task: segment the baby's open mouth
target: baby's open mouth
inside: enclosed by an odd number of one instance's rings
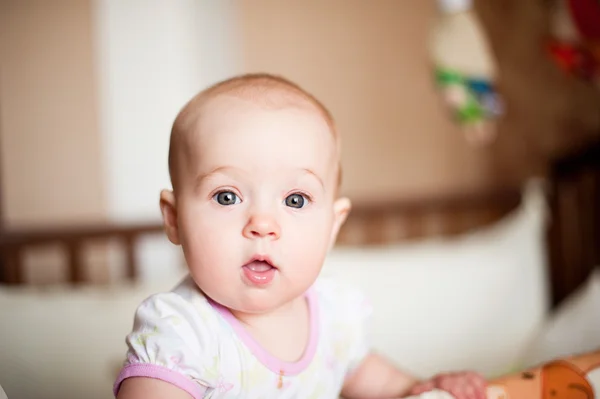
[[[273,268],[273,267],[269,262],[265,261],[254,260],[246,265],[244,266],[254,272],[259,272],[257,273],[265,272]]]
[[[242,267],[244,276],[251,284],[261,286],[268,284],[273,280],[275,273],[278,269],[273,264],[269,258],[261,256],[256,256]]]

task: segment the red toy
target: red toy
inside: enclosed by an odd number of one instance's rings
[[[554,36],[545,46],[551,57],[562,70],[573,76],[596,85],[600,88],[600,0],[560,0],[553,17],[553,32]]]

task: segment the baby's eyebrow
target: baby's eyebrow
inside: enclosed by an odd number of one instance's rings
[[[217,174],[221,174],[230,175],[238,173],[241,173],[241,170],[233,166],[220,166],[210,169],[210,171],[205,173],[201,173],[196,177],[195,182],[195,187],[197,188],[201,187],[203,181]],[[325,184],[320,176],[310,168],[299,168],[300,171],[304,173],[314,177],[318,181],[322,188],[325,188]]]
[[[308,174],[313,176],[319,181],[320,185],[324,188],[325,186],[322,179],[312,170],[308,168],[301,168],[302,171]]]
[[[206,173],[202,173],[197,176],[195,180],[195,186],[198,187],[202,184],[202,182],[208,178],[212,177],[213,175],[221,173],[222,174],[229,174],[226,172],[232,172],[230,171],[237,169],[231,166],[220,166],[212,169],[208,172]]]

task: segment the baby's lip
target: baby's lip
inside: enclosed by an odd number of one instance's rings
[[[254,254],[244,265],[244,266],[248,266],[254,262],[263,262],[267,264],[272,267],[277,269],[277,267],[268,255],[258,254]]]

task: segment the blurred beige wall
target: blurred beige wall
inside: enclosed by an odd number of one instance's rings
[[[97,106],[91,22],[91,2],[84,0],[0,0],[0,105],[2,205],[5,223],[9,225],[63,223],[81,220],[98,220],[103,218],[104,208],[103,179],[99,130],[97,124]]]
[[[237,2],[245,71],[266,71],[285,75],[310,90],[328,106],[336,118],[343,136],[344,191],[356,200],[384,200],[396,197],[419,197],[473,190],[491,184],[487,153],[468,147],[457,127],[452,124],[435,92],[427,47],[429,30],[435,10],[434,1],[362,0],[295,1],[261,0],[249,0]]]
[[[426,40],[436,5],[433,0],[414,2],[391,0],[366,1],[360,0],[312,0],[300,2],[269,0],[236,1],[238,48],[242,49],[242,70],[279,73],[289,77],[313,92],[331,108],[343,135],[344,191],[358,201],[417,197],[475,190],[492,183],[488,153],[467,146],[457,127],[453,125],[434,89]],[[106,214],[105,169],[102,164],[101,137],[98,125],[97,75],[95,71],[98,54],[93,44],[91,1],[0,0],[0,107],[3,203],[7,224],[32,224],[103,219]]]

